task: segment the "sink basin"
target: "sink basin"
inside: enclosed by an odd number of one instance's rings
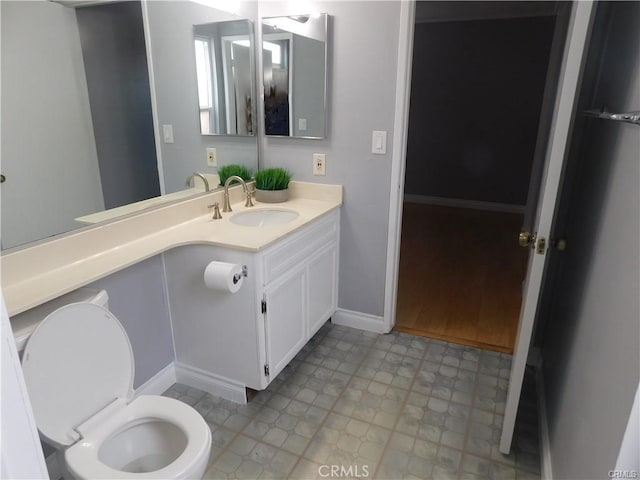
[[[291,210],[271,209],[262,209],[260,210],[248,211],[237,213],[230,217],[230,221],[235,224],[245,226],[252,226],[259,227],[273,225],[279,225],[288,223],[298,218],[299,214],[296,212]]]

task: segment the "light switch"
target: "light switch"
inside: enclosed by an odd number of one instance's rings
[[[387,131],[373,131],[372,134],[372,150],[371,150],[373,154],[386,154]]]
[[[164,143],[174,143],[173,130],[172,125],[170,124],[164,124],[166,125],[162,125],[163,135],[163,139]]]
[[[305,118],[299,118],[298,121],[298,127],[300,131],[306,131],[307,129],[307,119]]]

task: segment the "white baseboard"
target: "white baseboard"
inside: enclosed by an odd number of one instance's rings
[[[547,416],[546,401],[544,383],[542,369],[541,365],[536,368],[536,378],[538,410],[540,441],[540,450],[542,478],[546,480],[553,480],[551,457],[549,432]]]
[[[385,326],[383,317],[350,310],[342,309],[338,308],[331,318],[332,323],[339,325],[350,327],[376,333],[389,333]]]
[[[440,197],[411,194],[404,194],[404,201],[410,203],[416,203],[440,206],[472,209],[479,210],[524,214],[525,210],[525,206],[519,205],[480,201],[461,199]]]
[[[151,378],[135,390],[134,396],[137,397],[141,395],[160,395],[173,385],[176,383],[176,368],[174,362],[172,362]]]
[[[178,382],[194,388],[200,389],[213,395],[221,397],[234,402],[243,404],[247,403],[245,386],[224,377],[218,376],[192,366],[183,364],[176,362],[175,367],[176,376]]]

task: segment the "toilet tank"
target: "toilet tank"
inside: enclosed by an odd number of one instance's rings
[[[17,315],[12,316],[10,320],[18,352],[22,352],[29,338],[39,323],[51,313],[61,307],[71,303],[84,302],[88,302],[108,308],[108,295],[105,290],[101,290],[89,288],[81,288],[64,295]]]

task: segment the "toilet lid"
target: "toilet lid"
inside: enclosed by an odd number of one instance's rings
[[[76,303],[64,306],[48,315],[32,334],[25,349],[22,362],[24,375],[38,428],[44,436],[60,445],[71,445],[79,438],[74,428],[83,423],[117,398],[128,398],[132,392],[134,372],[134,361],[130,343],[124,328],[113,314],[101,306],[89,303]]]

